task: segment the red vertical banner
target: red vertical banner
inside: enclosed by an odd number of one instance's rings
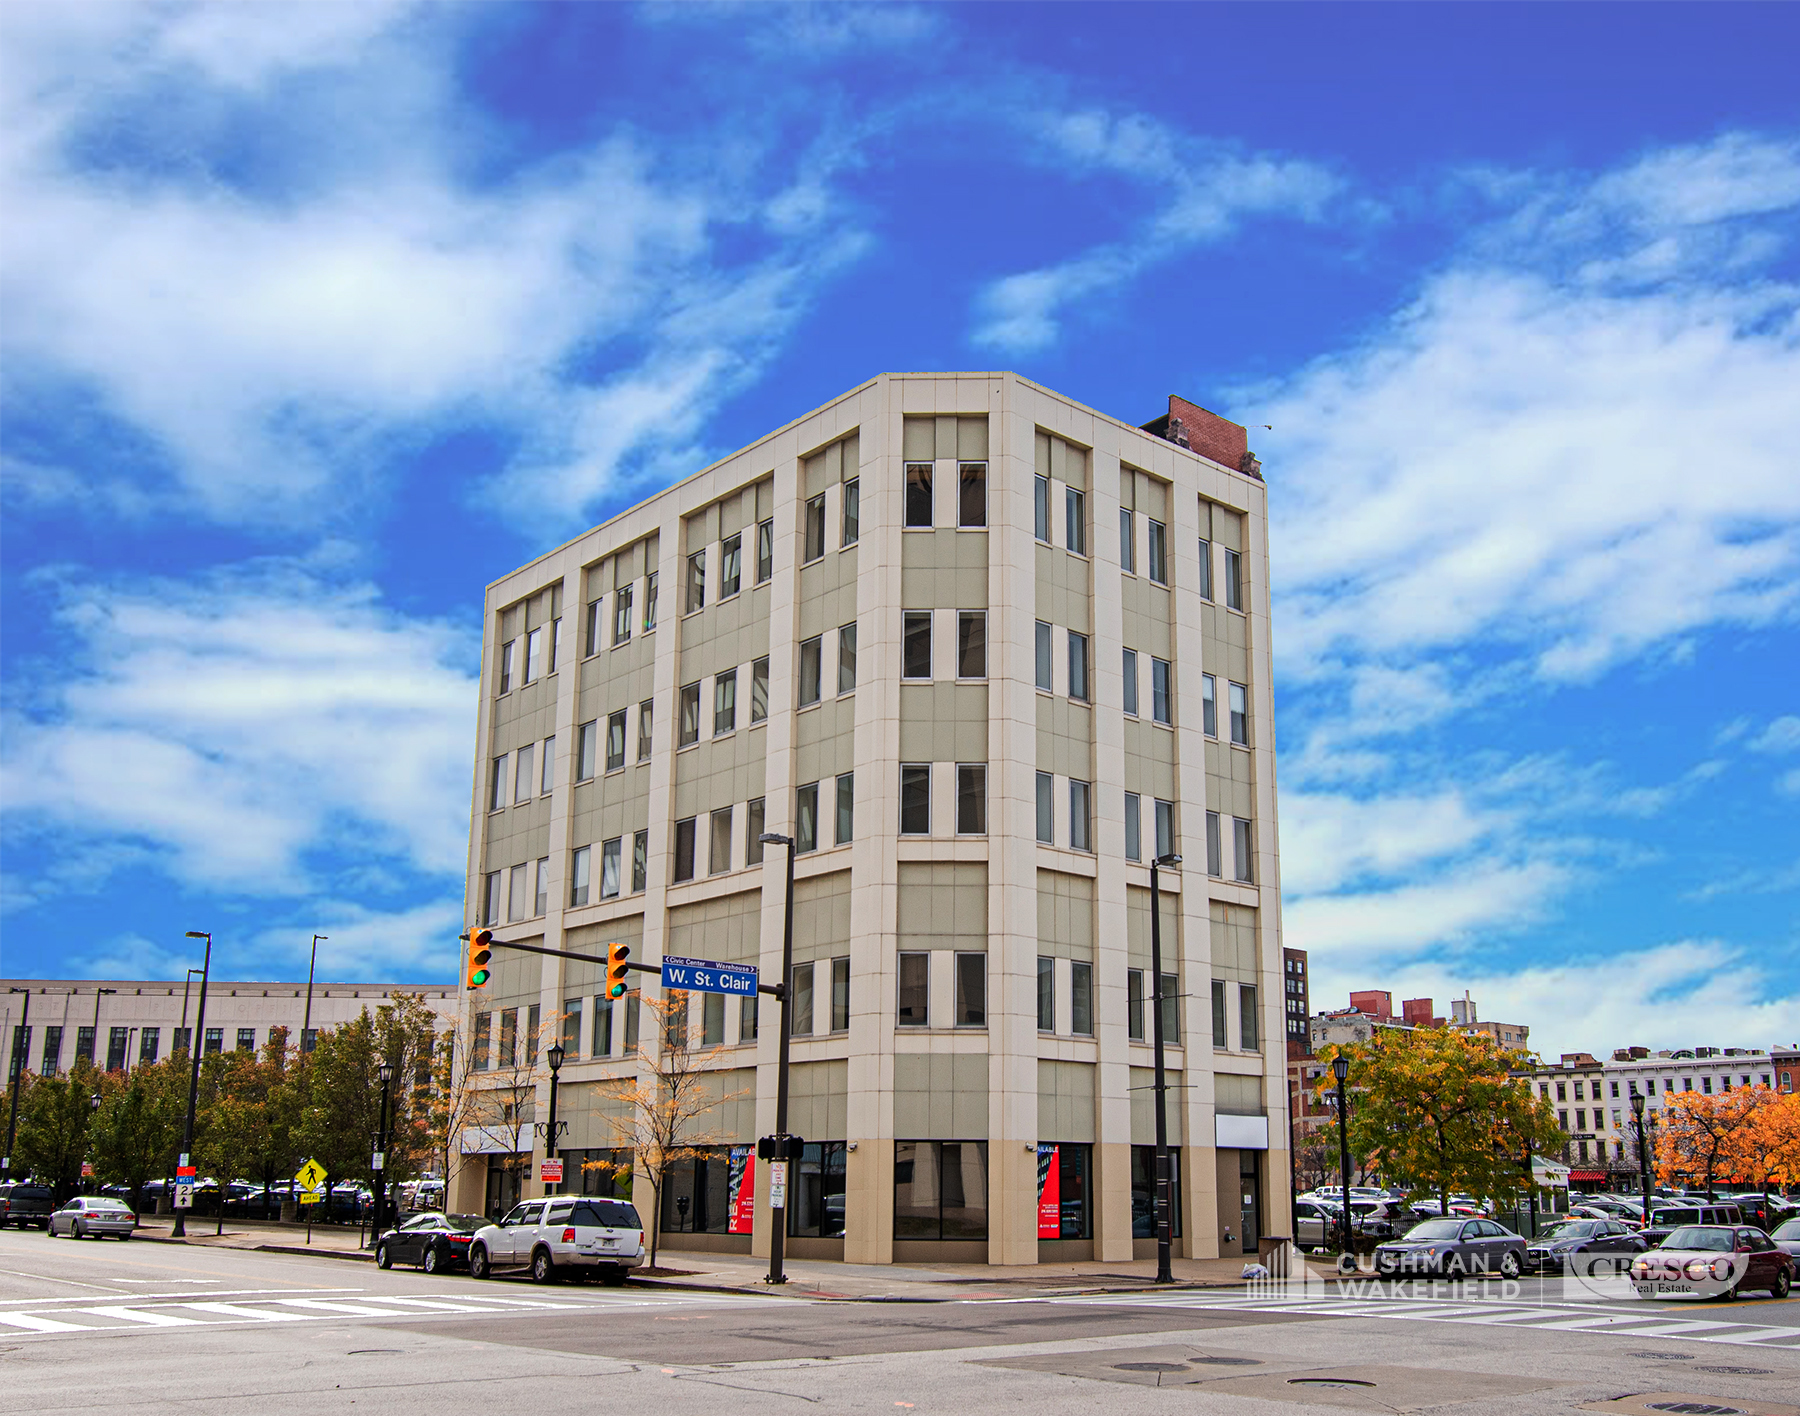
[[[729,1234],[749,1234],[753,1232],[755,1183],[754,1179],[755,1161],[754,1151],[749,1147],[734,1147],[730,1154],[728,1176]]]
[[[1061,1214],[1059,1150],[1058,1145],[1040,1143],[1037,1152],[1038,1184],[1038,1215],[1037,1236],[1041,1239],[1058,1239],[1061,1235]]]

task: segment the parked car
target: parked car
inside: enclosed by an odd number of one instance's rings
[[[1753,1224],[1770,1234],[1785,1221],[1800,1216],[1800,1209],[1776,1195],[1765,1196],[1760,1193],[1754,1192],[1722,1197],[1725,1202],[1736,1204],[1745,1223]]]
[[[1628,1270],[1631,1259],[1648,1247],[1645,1241],[1620,1219],[1570,1218],[1553,1225],[1530,1244],[1526,1253],[1526,1269],[1533,1272],[1573,1270],[1580,1273],[1608,1275]]]
[[[22,1229],[34,1224],[41,1229],[48,1229],[50,1217],[56,1207],[53,1193],[50,1188],[31,1181],[15,1181],[0,1186],[0,1229],[9,1224],[16,1224]]]
[[[1378,1240],[1395,1236],[1399,1213],[1398,1206],[1384,1199],[1358,1197],[1353,1189],[1351,1205],[1353,1232]]]
[[[624,1284],[631,1268],[644,1264],[643,1227],[634,1205],[620,1200],[595,1197],[557,1196],[517,1204],[498,1224],[486,1224],[474,1235],[468,1252],[471,1276],[483,1280],[499,1269],[527,1267],[534,1281],[544,1284],[564,1273],[583,1274],[596,1273],[610,1285]]]
[[[1780,1224],[1770,1236],[1778,1248],[1791,1255],[1800,1258],[1800,1216],[1786,1220]]]
[[[1486,1218],[1434,1218],[1414,1226],[1403,1238],[1382,1244],[1375,1249],[1376,1270],[1384,1276],[1412,1273],[1452,1276],[1497,1273],[1508,1278],[1520,1276],[1524,1269],[1526,1246],[1523,1237]]]
[[[1765,1290],[1778,1300],[1786,1298],[1792,1286],[1796,1260],[1762,1230],[1746,1225],[1687,1225],[1673,1231],[1665,1242],[1634,1260],[1631,1270],[1632,1283],[1642,1297],[1690,1296],[1735,1299],[1747,1291]]]
[[[1639,1231],[1652,1248],[1662,1245],[1676,1230],[1691,1226],[1719,1226],[1734,1227],[1743,1224],[1742,1215],[1735,1204],[1713,1203],[1684,1203],[1653,1207],[1651,1223]]]
[[[136,1226],[136,1215],[120,1201],[106,1196],[76,1196],[51,1215],[47,1231],[53,1237],[66,1233],[76,1239],[112,1235],[122,1240],[129,1240]]]
[[[1344,1242],[1342,1212],[1336,1205],[1319,1199],[1302,1197],[1296,1201],[1294,1207],[1295,1240],[1302,1250],[1341,1249]]]
[[[490,1223],[484,1216],[427,1211],[414,1215],[399,1226],[383,1235],[376,1248],[376,1263],[384,1269],[395,1263],[412,1263],[431,1273],[468,1265],[470,1248],[474,1235]]]

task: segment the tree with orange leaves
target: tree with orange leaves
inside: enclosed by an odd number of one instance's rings
[[[1736,1178],[1765,1192],[1772,1186],[1789,1186],[1800,1181],[1800,1095],[1782,1094],[1761,1086],[1734,1094],[1751,1096],[1744,1125],[1734,1135],[1728,1152]]]
[[[1699,1180],[1710,1197],[1718,1179],[1737,1178],[1747,1131],[1751,1128],[1759,1104],[1755,1088],[1747,1088],[1710,1096],[1690,1090],[1668,1097],[1662,1109],[1656,1139],[1656,1161],[1658,1178],[1670,1183],[1681,1177],[1689,1182]]]

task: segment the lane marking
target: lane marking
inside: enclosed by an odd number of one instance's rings
[[[285,1307],[293,1307],[313,1311],[360,1316],[396,1316],[391,1309],[375,1308],[341,1301],[310,1298],[282,1298],[273,1301]]]
[[[198,1302],[182,1305],[201,1311],[218,1313],[230,1318],[264,1321],[292,1321],[303,1320],[303,1315],[290,1313],[272,1309],[257,1309],[225,1303],[207,1302]]]
[[[142,1311],[122,1305],[83,1308],[71,1310],[151,1326],[177,1326],[202,1325],[200,1319],[184,1317],[154,1309]]]
[[[0,1324],[22,1328],[32,1331],[51,1332],[94,1331],[92,1327],[80,1324],[74,1324],[30,1314],[0,1314]]]
[[[0,1274],[47,1282],[66,1284],[91,1289],[102,1292],[116,1292],[123,1295],[126,1291],[118,1289],[113,1285],[86,1283],[45,1274],[5,1269],[0,1269]]]
[[[193,1291],[145,1294],[137,1293],[125,1293],[117,1296],[130,1298],[134,1304],[164,1299],[171,1300],[187,1300],[205,1298],[272,1296],[286,1296],[297,1292],[358,1294],[365,1291],[359,1288],[317,1289],[308,1288],[304,1290],[288,1289],[267,1289],[247,1290],[217,1289],[207,1292]],[[0,1300],[0,1305],[18,1307],[40,1307],[48,1305],[91,1303],[91,1298],[83,1296],[53,1298]]]

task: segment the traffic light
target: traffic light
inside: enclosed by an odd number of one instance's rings
[[[612,999],[616,999],[624,995],[627,991],[626,979],[629,972],[628,960],[630,953],[629,946],[618,943],[609,945],[607,975],[608,985],[607,996]]]
[[[467,989],[484,988],[490,980],[491,931],[484,928],[473,928],[461,936],[468,941],[468,954],[465,978]]]
[[[759,1138],[757,1145],[757,1159],[772,1161],[797,1161],[803,1159],[806,1141],[800,1136],[778,1134]]]

